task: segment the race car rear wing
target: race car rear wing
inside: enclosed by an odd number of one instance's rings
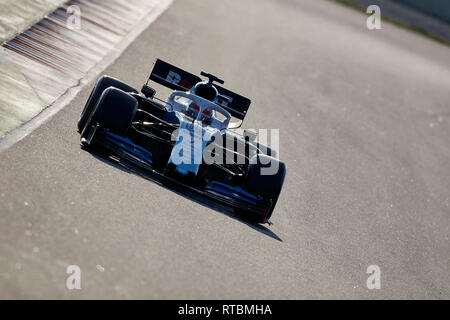
[[[197,76],[172,65],[159,59],[157,59],[149,78],[149,79],[169,88],[174,90],[189,91],[194,85],[203,80]],[[251,103],[250,99],[244,97],[215,84],[214,85],[219,93],[217,104],[225,109],[234,117],[243,120],[248,110]]]

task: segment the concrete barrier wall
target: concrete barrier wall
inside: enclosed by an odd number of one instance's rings
[[[450,45],[450,0],[361,0],[334,0],[339,2],[348,4],[359,8],[365,12],[369,5],[378,5],[381,10],[381,15],[382,19],[387,18],[414,29],[434,38]]]
[[[422,12],[437,18],[450,24],[450,0],[391,0],[391,1],[406,5],[411,7]]]

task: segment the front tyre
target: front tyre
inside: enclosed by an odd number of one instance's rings
[[[243,189],[248,192],[257,196],[260,196],[271,203],[264,215],[256,218],[262,223],[266,223],[269,221],[278,199],[283,185],[286,173],[286,165],[277,159],[263,154],[259,154],[252,157],[248,170],[244,184]]]
[[[130,92],[137,93],[137,90],[126,84],[114,78],[104,75],[100,77],[92,91],[83,110],[79,121],[77,125],[78,130],[81,134],[93,110],[102,94],[107,87],[112,87],[117,88],[126,92]]]
[[[87,122],[86,127],[83,131],[82,136],[92,125],[97,124],[102,128],[107,129],[113,133],[123,136],[125,135],[136,113],[138,106],[137,100],[129,94],[116,88],[108,87],[102,94],[97,104],[91,114]]]

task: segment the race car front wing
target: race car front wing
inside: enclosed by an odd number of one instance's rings
[[[87,133],[82,135],[82,145],[92,147],[101,146],[117,157],[115,160],[118,161],[127,168],[154,181],[157,177],[157,181],[167,186],[172,186],[185,189],[207,198],[211,199],[229,207],[242,210],[253,215],[246,215],[247,218],[263,223],[267,223],[271,224],[266,218],[272,203],[268,202],[261,198],[246,192],[241,188],[228,185],[218,181],[211,181],[202,189],[184,183],[166,175],[164,173],[154,169],[152,165],[152,155],[149,151],[134,143],[131,139],[114,134],[107,130],[94,125]]]

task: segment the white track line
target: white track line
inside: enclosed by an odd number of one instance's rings
[[[4,151],[27,136],[33,131],[53,117],[57,113],[70,103],[83,88],[92,81],[121,55],[124,50],[161,14],[170,6],[173,0],[160,0],[141,21],[136,24],[131,30],[103,59],[103,60],[94,67],[82,78],[77,86],[70,88],[53,103],[33,118],[5,135],[0,141],[0,152]]]

